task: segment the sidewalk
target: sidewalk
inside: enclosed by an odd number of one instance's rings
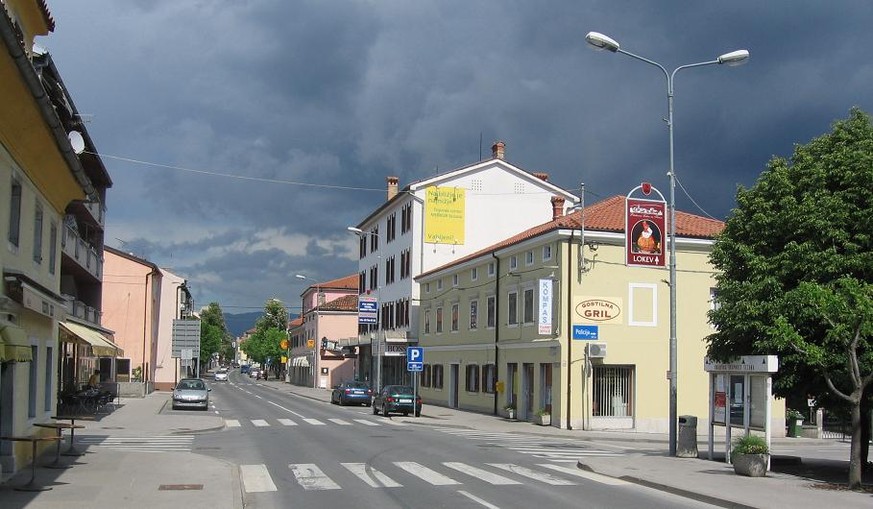
[[[814,458],[814,450],[832,445],[833,441],[800,439],[774,439],[773,471],[764,478],[749,478],[735,475],[731,467],[722,461],[667,457],[667,435],[629,432],[566,430],[426,404],[421,417],[391,417],[415,425],[451,427],[577,439],[599,449],[622,450],[621,456],[580,458],[577,467],[720,506],[740,508],[873,507],[873,494],[848,492],[823,482],[832,479],[837,485],[845,483],[846,462]],[[36,484],[53,487],[51,491],[31,493],[12,490],[28,481],[31,469],[25,468],[0,486],[0,505],[5,509],[77,508],[112,509],[119,507],[142,507],[145,500],[150,508],[205,507],[213,509],[242,509],[243,501],[237,466],[221,460],[198,454],[170,452],[154,453],[101,449],[88,451],[78,458],[62,457],[62,463],[73,465],[63,471],[41,467],[54,459],[54,450],[40,457],[36,471]],[[95,421],[76,421],[86,426],[75,435],[104,435],[108,437],[149,437],[202,432],[224,428],[224,419],[213,414],[160,413],[170,396],[167,392],[155,392],[142,399],[125,399],[115,411]],[[258,382],[269,388],[326,404],[330,398],[330,390],[300,387],[273,380]],[[779,456],[779,449],[792,451],[798,456]],[[698,437],[701,452],[705,447],[705,437]],[[869,486],[873,479],[864,477]]]

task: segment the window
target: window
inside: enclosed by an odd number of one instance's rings
[[[592,415],[600,417],[633,417],[633,384],[634,370],[633,366],[595,366],[593,370],[593,387],[592,394],[593,398]]]
[[[359,238],[359,258],[362,259],[366,256],[367,252],[367,245],[366,236],[364,235],[360,235]]]
[[[50,239],[49,262],[49,274],[55,274],[56,270],[57,259],[58,225],[53,220],[50,226]]]
[[[433,365],[432,372],[432,385],[434,389],[443,389],[443,365],[439,364]]]
[[[425,283],[425,293],[430,293],[430,283]]]
[[[532,250],[525,253],[525,262],[527,266],[533,265],[534,261],[534,254]]]
[[[466,388],[467,392],[479,392],[479,365],[466,365]]]
[[[405,279],[410,276],[410,262],[411,254],[409,249],[404,249],[406,250],[401,251],[400,272],[400,278],[401,280]]]
[[[552,247],[550,244],[548,245],[543,246],[542,251],[542,259],[543,261],[547,261],[552,259]]]
[[[430,324],[430,310],[428,309],[429,310],[425,310],[424,319],[424,332],[425,334],[429,334],[431,329]]]
[[[493,394],[495,391],[495,380],[496,366],[493,364],[487,364],[482,366],[481,381],[482,392]]]
[[[470,276],[472,281],[476,281],[478,278],[478,269],[479,268],[475,267],[471,269]]]
[[[459,283],[459,276],[456,274],[455,273],[452,277],[452,285],[453,287],[457,287]]]
[[[451,331],[456,333],[459,329],[459,303],[453,303],[451,310]]]
[[[489,296],[486,301],[487,313],[487,327],[494,328],[496,324],[496,296]]]
[[[430,364],[423,364],[423,371],[421,377],[421,383],[422,387],[431,387],[432,383],[432,369]]]
[[[512,270],[517,269],[518,265],[518,260],[516,256],[512,256],[511,258],[510,256],[510,270]]]
[[[396,235],[396,212],[390,214],[387,218],[386,233],[386,243],[390,243],[395,239]]]
[[[437,280],[437,290],[442,290],[443,286],[442,279],[438,279],[440,280]]]
[[[19,181],[13,178],[11,185],[10,202],[10,213],[8,237],[9,242],[16,247],[19,247],[20,237],[21,203],[22,199],[22,187]]]
[[[411,229],[412,219],[412,203],[408,202],[403,205],[401,212],[401,234],[405,233]]]
[[[534,319],[534,291],[531,287],[531,289],[525,289],[523,293],[523,319],[524,323],[533,323]]]
[[[518,325],[518,318],[517,314],[518,310],[518,296],[516,292],[512,292],[508,294],[508,325]]]
[[[363,294],[367,288],[366,283],[367,279],[366,278],[366,273],[362,271],[362,272],[359,273],[359,281],[358,286],[359,290],[359,294]]]
[[[379,249],[379,230],[377,226],[370,231],[370,233],[368,236],[370,239],[370,250],[371,252],[375,251]]]
[[[443,332],[443,328],[442,324],[443,320],[443,311],[441,307],[436,308],[436,333],[441,333]]]
[[[469,327],[472,331],[478,328],[478,301],[473,299],[470,303],[469,323]]]
[[[487,268],[487,273],[489,277],[493,277],[495,274],[495,268],[496,266],[494,262],[489,262]]]
[[[392,284],[395,280],[395,266],[396,268],[395,260],[395,256],[393,255],[387,259],[385,263],[385,284]]]
[[[33,257],[33,260],[37,263],[42,263],[42,248],[43,226],[43,207],[38,203],[35,208],[34,223]]]

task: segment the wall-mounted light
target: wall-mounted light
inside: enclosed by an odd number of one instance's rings
[[[590,241],[586,243],[587,247],[592,251],[597,251],[599,247],[599,243],[596,241]]]

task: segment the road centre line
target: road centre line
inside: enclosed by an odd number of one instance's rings
[[[488,502],[469,493],[459,489],[458,493],[476,502],[489,509],[500,509],[499,507],[489,503]]]
[[[271,401],[267,401],[268,403],[288,412],[298,417],[302,418],[304,417],[303,415],[293,411],[280,405],[276,403]]]

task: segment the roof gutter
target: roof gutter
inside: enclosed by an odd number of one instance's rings
[[[2,8],[3,14],[0,23],[0,35],[10,55],[15,62],[28,88],[32,94],[46,124],[54,136],[57,147],[77,181],[90,199],[100,200],[90,179],[86,174],[82,165],[69,140],[68,135],[61,123],[48,96],[23,48],[19,44],[18,37],[13,29],[12,22],[5,10]]]

